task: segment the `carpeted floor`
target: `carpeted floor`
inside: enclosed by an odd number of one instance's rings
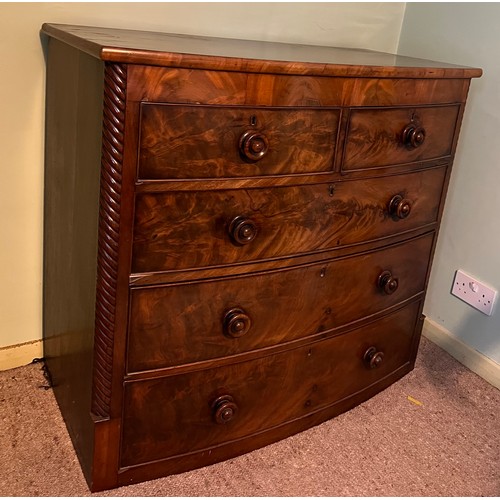
[[[500,392],[464,367],[435,345],[423,338],[415,370],[390,388],[353,410],[310,430],[236,459],[187,473],[105,492],[98,496],[500,496]],[[89,496],[88,490],[51,390],[46,390],[40,363],[0,373],[0,496]]]

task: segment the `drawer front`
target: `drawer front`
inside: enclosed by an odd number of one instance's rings
[[[319,172],[332,170],[340,111],[336,109],[273,109],[175,105],[164,104],[143,104],[141,111],[141,126],[139,172],[139,179],[164,179],[259,176],[282,174]]]
[[[315,252],[385,237],[420,227],[437,221],[441,195],[447,168],[443,167],[408,174],[367,180],[345,181],[334,184],[320,184],[272,188],[190,192],[144,193],[137,195],[136,204],[132,267],[133,272],[143,272],[206,267]]]
[[[196,283],[131,290],[131,312],[128,345],[128,372],[162,368],[231,355],[278,344],[332,329],[373,314],[407,299],[423,291],[434,237],[432,232],[408,242],[356,256],[275,272]]]
[[[125,383],[121,465],[127,466],[205,449],[248,436],[320,410],[373,384],[410,361],[413,337],[420,304],[414,303],[359,330],[286,352],[232,365],[163,378]]]
[[[469,85],[469,79],[417,78],[364,78],[258,73],[201,70],[197,69],[134,65],[129,66],[127,70],[127,98],[129,102],[166,102],[177,103],[269,106],[397,106],[410,105],[415,106],[417,99],[420,104],[436,104],[460,102],[465,101]]]
[[[452,152],[453,140],[459,112],[459,105],[416,108],[384,109],[364,109],[351,111],[345,148],[342,170],[355,170],[410,163],[446,157],[450,156]]]

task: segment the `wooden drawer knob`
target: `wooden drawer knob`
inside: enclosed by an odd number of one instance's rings
[[[214,400],[212,404],[213,418],[217,424],[225,424],[231,421],[235,416],[238,410],[236,403],[234,402],[234,398],[230,395],[223,395]]]
[[[379,275],[378,280],[378,287],[382,290],[389,295],[393,293],[398,289],[399,283],[398,279],[393,277],[391,271],[384,271]]]
[[[365,352],[363,359],[365,363],[368,368],[373,369],[378,368],[381,364],[384,358],[384,352],[378,351],[376,347],[372,346]]]
[[[249,243],[254,240],[257,235],[257,227],[255,223],[250,219],[242,216],[238,216],[232,220],[229,226],[229,232],[230,236],[234,242],[240,245],[245,245]]]
[[[234,338],[238,338],[246,334],[249,330],[251,326],[251,319],[243,310],[238,308],[234,308],[226,312],[224,317],[223,326],[224,334],[228,337]]]
[[[388,211],[390,215],[396,217],[400,219],[405,219],[410,214],[411,210],[411,205],[410,201],[402,197],[400,194],[393,196],[389,203],[388,207]]]
[[[408,124],[404,129],[402,135],[402,141],[405,146],[411,149],[417,148],[423,144],[425,140],[426,134],[425,129],[421,127],[414,124]]]
[[[268,151],[268,141],[265,135],[261,133],[253,131],[247,131],[240,137],[239,144],[239,149],[241,154],[246,160],[257,161],[263,158]]]

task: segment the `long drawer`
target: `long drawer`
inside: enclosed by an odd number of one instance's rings
[[[133,242],[132,272],[146,272],[206,267],[324,251],[334,248],[387,237],[437,222],[443,185],[446,174],[446,166],[403,175],[338,182],[334,184],[320,184],[254,189],[242,189],[192,192],[186,191],[138,194],[136,198],[135,224]]]
[[[423,292],[434,236],[433,232],[410,241],[360,255],[267,273],[167,286],[131,289],[131,297],[127,369],[129,373],[173,366],[232,355],[297,339],[335,328],[374,314]]]
[[[121,466],[128,466],[211,448],[226,442],[241,439],[321,410],[376,383],[410,362],[415,327],[420,307],[419,301],[358,330],[292,350],[246,362],[166,377],[125,383],[121,455]]]

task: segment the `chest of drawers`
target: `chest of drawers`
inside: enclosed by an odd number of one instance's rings
[[[41,30],[47,37],[47,90],[44,255],[44,340],[46,360],[58,402],[91,489],[96,491],[192,469],[230,458],[316,425],[355,406],[393,383],[413,368],[423,320],[422,305],[470,79],[481,75],[480,70],[365,51],[191,37],[108,29],[46,24]]]

